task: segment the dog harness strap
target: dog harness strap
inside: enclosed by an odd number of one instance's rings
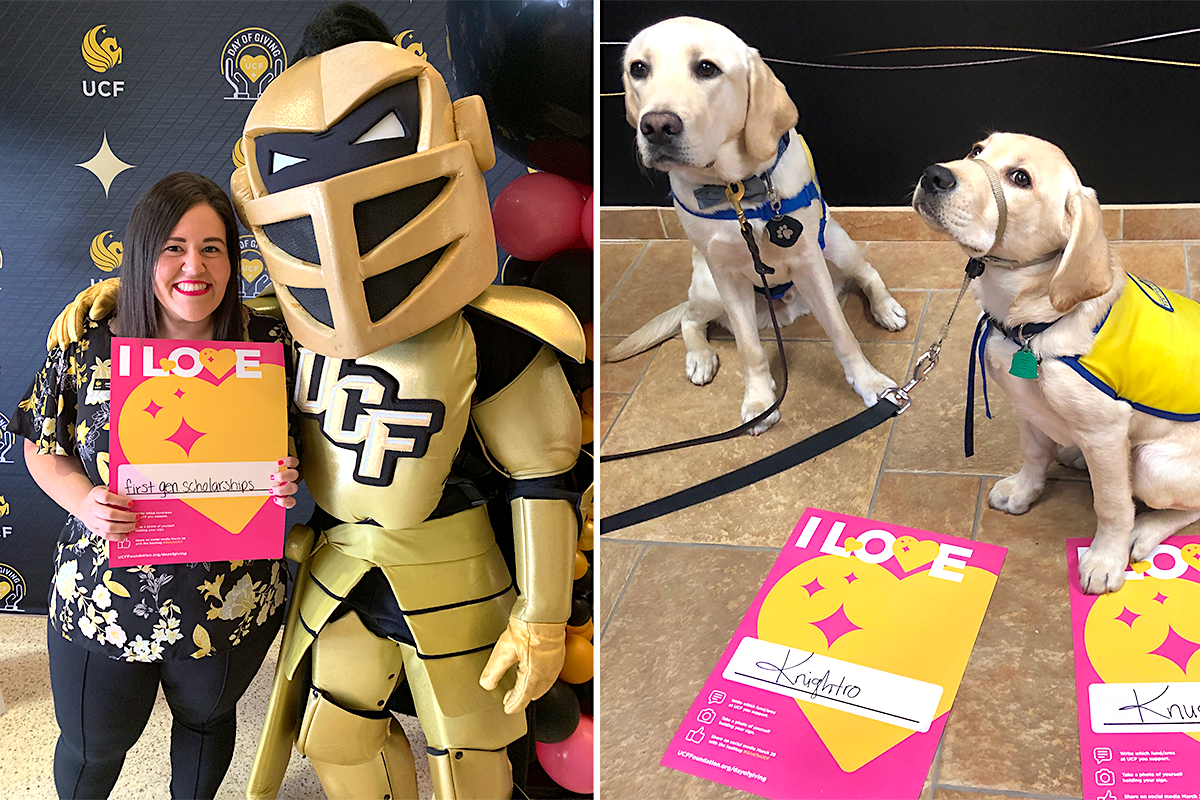
[[[771,300],[780,300],[784,295],[794,284],[789,282],[775,286],[769,287],[769,292],[762,287],[757,285],[753,286],[754,291],[761,296],[767,297]]]
[[[696,485],[654,501],[600,519],[601,534],[606,534],[695,505],[751,485],[768,477],[808,461],[878,426],[900,413],[901,407],[882,397],[876,405],[861,412],[847,420],[766,457],[702,484]]]

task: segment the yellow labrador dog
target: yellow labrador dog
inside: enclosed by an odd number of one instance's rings
[[[1200,328],[1200,305],[1124,272],[1104,233],[1096,192],[1084,185],[1060,148],[1030,136],[999,132],[974,145],[968,158],[927,167],[914,193],[913,206],[932,228],[948,233],[970,255],[987,263],[973,287],[989,321],[984,348],[986,379],[1004,390],[1018,414],[1024,460],[1020,471],[998,482],[988,496],[991,507],[1014,514],[1025,513],[1042,492],[1047,470],[1061,446],[1080,448],[1090,473],[1098,525],[1093,542],[1079,563],[1082,588],[1093,595],[1118,589],[1126,578],[1127,563],[1146,559],[1162,540],[1200,517],[1200,408],[1195,400],[1200,374],[1193,337]],[[1151,508],[1135,519],[1135,496]]]
[[[838,305],[838,292],[851,280],[864,290],[877,323],[891,331],[906,325],[906,313],[843,229],[828,216],[804,141],[793,129],[799,116],[783,85],[755,51],[725,27],[706,20],[680,16],[642,30],[625,49],[623,77],[627,119],[637,130],[637,150],[645,166],[668,172],[677,214],[693,246],[693,277],[686,302],[659,316],[612,349],[609,361],[625,359],[681,332],[687,349],[685,373],[696,386],[710,383],[718,368],[718,355],[707,340],[707,324],[715,319],[733,332],[744,371],[745,391],[740,417],[747,422],[769,408],[775,400],[775,384],[757,331],[770,325],[766,298],[755,293],[763,288],[723,187],[742,179],[748,191],[743,203],[752,223],[763,262],[777,270],[767,279],[781,305],[776,315],[782,327],[811,310],[830,337],[848,382],[870,407],[882,391],[896,384],[867,362]],[[778,210],[803,226],[795,237],[786,232],[779,247],[763,232]],[[780,419],[777,411],[750,431],[761,434]]]

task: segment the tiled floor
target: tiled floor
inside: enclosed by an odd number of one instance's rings
[[[1043,496],[1028,514],[1016,518],[987,508],[986,495],[996,480],[1017,470],[1020,458],[1014,416],[1001,394],[991,394],[995,419],[976,418],[976,456],[962,457],[965,363],[978,308],[969,297],[953,325],[938,369],[914,394],[914,406],[901,417],[816,460],[717,500],[604,536],[600,549],[602,592],[598,621],[601,693],[601,795],[605,800],[744,797],[740,792],[657,766],[670,738],[752,600],[804,507],[811,506],[999,544],[1010,549],[922,797],[943,800],[996,797],[1079,798],[1081,783],[1064,538],[1092,535],[1095,523],[1087,475],[1056,466]],[[825,335],[811,320],[801,320],[784,332],[791,384],[779,424],[763,436],[603,465],[600,482],[602,514],[611,514],[694,484],[771,453],[859,411],[862,403],[846,383]],[[899,380],[938,333],[956,294],[965,260],[956,246],[932,234],[908,209],[833,209],[909,313],[908,328],[888,334],[873,323],[859,294],[849,295],[844,310],[869,359],[880,370]],[[683,346],[678,337],[623,363],[601,365],[601,452],[618,452],[726,429],[737,425],[742,383],[732,336],[714,326],[710,331],[722,365],[712,385],[696,388],[683,376]],[[605,210],[601,219],[601,352],[657,314],[684,300],[690,276],[690,250],[670,209]],[[1200,265],[1200,208],[1106,208],[1105,226],[1127,269],[1183,293],[1193,292],[1189,264]]]
[[[56,796],[51,763],[58,733],[49,681],[45,616],[0,614],[0,640],[4,645],[0,660],[0,690],[7,708],[0,717],[0,800],[50,800]],[[126,800],[165,800],[169,795],[169,748],[171,717],[161,690],[147,727],[128,755],[111,797]],[[238,706],[238,734],[231,766],[215,797],[219,799],[245,798],[250,767],[257,745],[277,658],[280,635]],[[326,796],[309,762],[293,751],[278,797],[290,800],[323,800]],[[415,754],[420,800],[429,800],[433,794],[427,764],[422,756],[426,742],[415,718],[400,717]]]

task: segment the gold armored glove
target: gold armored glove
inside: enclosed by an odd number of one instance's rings
[[[81,339],[86,329],[87,320],[101,320],[111,312],[116,304],[120,278],[111,278],[92,285],[78,294],[74,300],[58,316],[50,328],[47,340],[47,350],[59,349],[64,351],[68,345]]]
[[[480,685],[489,691],[495,688],[506,671],[515,664],[517,668],[517,679],[515,685],[504,697],[504,711],[510,715],[522,712],[529,703],[545,694],[559,676],[565,659],[566,623],[531,623],[512,617],[496,644],[480,678]]]

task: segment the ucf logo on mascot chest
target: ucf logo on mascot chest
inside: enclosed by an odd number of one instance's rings
[[[524,706],[551,687],[563,664],[578,527],[568,477],[581,446],[578,408],[557,360],[560,352],[583,362],[583,329],[564,303],[536,290],[491,285],[496,275],[495,244],[483,174],[496,161],[483,102],[477,95],[451,102],[442,77],[426,61],[392,44],[358,41],[301,59],[272,82],[250,112],[242,137],[246,163],[230,179],[235,206],[258,244],[295,347],[302,469],[319,511],[312,524],[289,532],[288,555],[301,562],[265,724],[247,792],[252,797],[275,797],[293,745],[312,762],[329,797],[417,797],[411,751],[397,722],[382,710],[398,683],[407,680],[426,738],[436,798],[508,797],[513,783],[504,746],[525,734]],[[484,500],[460,456],[479,450],[508,483],[518,576],[511,578],[491,530]]]

